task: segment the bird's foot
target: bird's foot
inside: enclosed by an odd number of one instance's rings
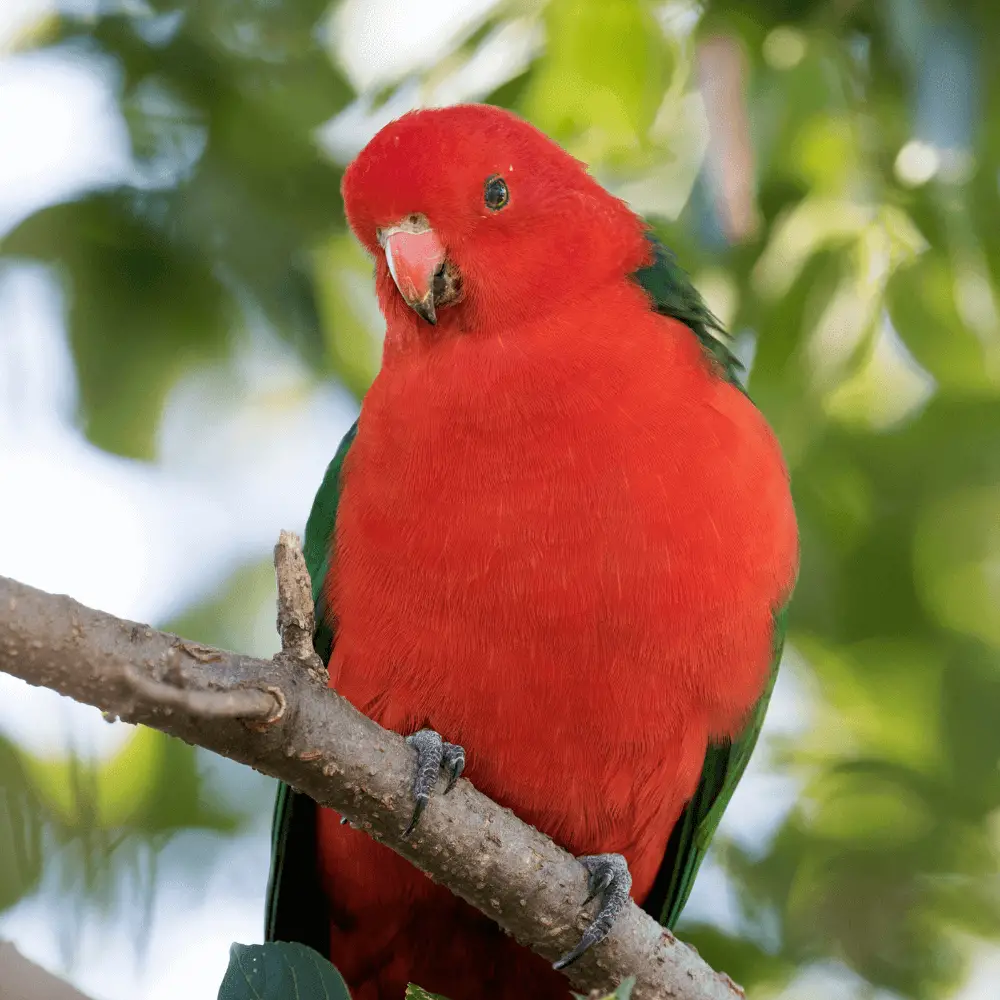
[[[423,729],[405,738],[406,742],[416,750],[417,764],[413,785],[415,804],[413,816],[403,836],[408,837],[416,826],[427,804],[442,767],[448,773],[448,783],[444,794],[450,792],[465,768],[465,751],[461,746],[444,741],[438,733],[430,729]]]
[[[553,964],[554,969],[561,970],[573,963],[590,948],[604,939],[627,904],[632,883],[632,878],[625,859],[621,854],[602,854],[590,856],[583,856],[578,859],[589,872],[588,893],[583,905],[600,896],[601,902],[596,915],[585,931],[576,947]]]

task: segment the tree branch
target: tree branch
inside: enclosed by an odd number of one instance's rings
[[[313,624],[308,578],[297,537],[283,532],[274,554],[279,586],[279,627],[284,649],[269,662],[196,644],[0,577],[0,670],[94,706],[128,722],[144,724],[283,780],[343,816],[493,919],[520,942],[552,962],[575,945],[590,917],[579,906],[587,894],[585,869],[569,853],[461,780],[449,796],[435,795],[412,837],[402,839],[413,807],[409,797],[415,755],[399,735],[384,730],[326,687],[326,672],[310,646]],[[736,1000],[744,994],[725,974],[719,974],[632,903],[606,940],[565,971],[576,988],[609,990],[630,974],[637,977],[633,1000]]]
[[[13,944],[0,940],[0,981],[3,1000],[89,1000],[86,996],[58,978],[22,956]]]

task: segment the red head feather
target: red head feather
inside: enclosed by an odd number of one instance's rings
[[[528,123],[509,112],[487,105],[463,105],[411,112],[381,129],[348,168],[342,181],[347,218],[357,237],[376,258],[379,299],[390,326],[420,322],[404,305],[387,267],[377,232],[416,214],[425,216],[462,276],[463,299],[439,315],[439,325],[469,332],[509,331],[520,319],[540,316],[547,309],[640,267],[648,253],[642,220],[588,175],[585,166]],[[490,210],[484,198],[484,186],[490,177],[504,178],[510,200],[499,210]]]

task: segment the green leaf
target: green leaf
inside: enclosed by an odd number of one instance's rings
[[[609,999],[614,998],[617,1000],[630,1000],[633,988],[637,979],[633,976],[626,979],[622,982],[614,992]]]
[[[654,5],[646,0],[619,0],[613,3],[583,3],[578,0],[553,0],[545,8],[548,50],[520,96],[526,117],[592,165],[635,159],[648,142],[647,133],[661,104],[676,61],[675,51],[657,23]]]
[[[298,943],[274,942],[261,945],[232,944],[230,951],[230,962],[218,993],[218,1000],[350,1000],[350,994],[344,980],[334,966],[314,950]]]
[[[906,345],[920,364],[929,371],[943,390],[962,395],[995,394],[1000,383],[996,371],[994,337],[975,330],[961,314],[960,304],[963,276],[968,280],[970,275],[937,249],[924,254],[908,266],[897,271],[890,280],[887,290],[887,306],[893,322]],[[966,289],[966,299],[973,297]]]
[[[81,415],[88,438],[100,447],[132,458],[154,458],[157,425],[167,394],[179,376],[195,365],[221,359],[227,350],[232,315],[225,291],[207,257],[170,242],[161,225],[139,214],[128,191],[104,191],[38,211],[2,241],[3,253],[58,264],[67,281],[69,335],[79,382]]]
[[[600,1000],[630,1000],[632,991],[636,981],[634,976],[626,979],[621,982],[614,992],[600,998]],[[588,1000],[588,998],[580,994],[573,993],[573,996],[580,1000]]]
[[[408,983],[405,994],[405,1000],[446,1000],[448,999],[438,994],[430,993],[413,983]]]

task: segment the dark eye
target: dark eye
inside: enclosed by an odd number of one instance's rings
[[[484,200],[487,207],[493,211],[499,211],[509,202],[509,192],[506,183],[503,178],[498,175],[491,175],[484,184]]]

